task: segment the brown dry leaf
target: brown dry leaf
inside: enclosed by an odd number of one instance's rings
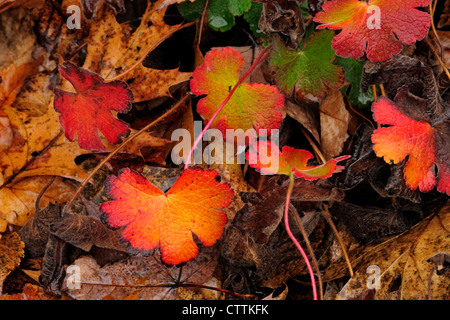
[[[35,212],[35,203],[38,196],[41,191],[51,180],[51,176],[37,176],[24,179],[12,185],[0,188],[0,232],[5,231],[7,224],[23,226]],[[63,181],[62,178],[57,178],[41,199],[40,208],[44,208],[51,202],[64,202],[69,200],[76,189],[74,185],[69,184]]]
[[[320,104],[320,116],[321,138],[321,150],[323,153],[326,160],[329,160],[341,154],[344,143],[348,137],[347,130],[351,117],[350,113],[346,110],[345,104],[340,90],[329,90],[327,96]]]
[[[30,283],[26,283],[21,293],[19,293],[4,295],[0,296],[0,300],[56,300],[55,298],[44,293],[42,287]]]
[[[19,266],[21,260],[24,256],[24,244],[21,240],[19,236],[16,232],[8,232],[4,233],[0,239],[0,296],[2,292],[2,287],[5,279],[9,273]]]
[[[162,264],[159,252],[155,251],[154,255],[146,257],[133,256],[118,262],[100,267],[92,256],[86,256],[76,260],[72,266],[80,267],[80,288],[76,289],[70,286],[71,281],[69,273],[63,283],[63,289],[71,298],[79,300],[94,300],[109,299],[120,300],[133,298],[140,300],[170,300],[177,299],[177,290],[172,289],[179,276],[180,268],[175,266],[168,267]],[[218,245],[202,248],[197,258],[183,265],[180,281],[198,284],[205,284],[211,279],[218,262]]]
[[[166,9],[156,10],[162,4],[161,0],[154,3],[149,1],[146,11],[142,17],[140,26],[130,36],[128,27],[117,22],[112,10],[105,6],[103,11],[99,16],[97,20],[92,22],[90,26],[86,59],[83,67],[99,74],[106,79],[114,77],[132,68],[135,63],[140,60],[145,53],[151,46],[156,45],[161,39],[174,33],[180,27],[167,25],[163,19]],[[163,96],[170,96],[169,88],[174,85],[189,80],[191,72],[180,72],[176,69],[170,70],[158,70],[144,67],[141,63],[119,79],[131,83],[129,87],[134,93],[134,102],[146,101]]]
[[[366,246],[361,246],[350,251],[349,256],[355,274],[338,294],[337,299],[350,299],[357,298],[372,285],[376,285],[375,271],[379,269],[379,288],[375,293],[375,300],[449,300],[450,278],[444,274],[439,275],[436,271],[434,263],[429,259],[443,252],[447,252],[450,247],[450,206],[447,204],[437,213],[431,215],[408,231],[377,244],[370,244]],[[341,262],[332,265],[325,270],[324,280],[327,281],[345,276],[345,263]]]
[[[446,64],[447,68],[450,68],[450,31],[437,31],[438,35],[442,45],[444,51],[443,55],[444,59],[444,63]]]
[[[32,29],[33,25],[29,11],[23,8],[19,8],[0,14],[0,104],[10,105],[14,100],[28,76],[36,72],[38,67],[42,61],[42,57],[36,59],[32,56],[36,46],[34,33]]]
[[[12,8],[20,7],[29,8],[34,8],[38,9],[42,7],[44,1],[40,0],[0,0],[0,13]]]

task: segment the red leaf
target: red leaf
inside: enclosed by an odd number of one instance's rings
[[[439,170],[437,191],[450,194],[450,167],[448,154],[449,150],[447,145],[450,137],[449,120],[433,125],[424,111],[426,107],[426,102],[401,89],[396,96],[397,105],[386,97],[380,97],[379,101],[372,105],[374,119],[379,123],[392,126],[376,129],[372,135],[373,148],[378,157],[383,157],[386,162],[396,164],[408,157],[404,170],[405,184],[412,190],[419,188],[420,191],[425,192],[432,190],[436,184],[435,171],[435,164]],[[415,112],[417,120],[404,112],[409,109]]]
[[[148,251],[156,248],[160,245],[163,262],[170,264],[179,264],[197,257],[198,249],[192,237],[193,232],[205,246],[211,246],[221,237],[227,220],[225,213],[221,210],[229,205],[233,197],[233,192],[228,184],[220,183],[216,180],[218,176],[217,171],[198,169],[189,169],[184,171],[169,191],[165,193],[151,184],[146,178],[129,169],[125,169],[117,176],[110,176],[106,182],[108,193],[114,200],[102,204],[101,209],[105,212],[109,226],[114,227],[126,226],[121,236],[135,249]]]
[[[309,151],[301,149],[295,149],[288,146],[284,146],[279,156],[273,155],[274,152],[279,153],[278,146],[273,143],[273,142],[259,141],[252,146],[251,146],[246,156],[246,158],[251,166],[259,170],[265,174],[284,174],[289,176],[293,173],[296,177],[301,177],[307,180],[315,180],[320,178],[324,179],[332,176],[332,174],[342,171],[345,167],[337,165],[337,162],[350,158],[350,156],[343,156],[330,160],[324,164],[316,166],[308,166],[307,162],[314,157]]]
[[[71,83],[75,89],[76,93],[67,92],[60,89],[54,89],[55,97],[54,106],[57,111],[61,113],[59,119],[66,136],[72,142],[77,134],[79,147],[88,150],[106,150],[105,146],[102,143],[98,131],[100,131],[109,142],[115,144],[120,143],[122,137],[126,137],[130,131],[127,124],[114,117],[111,111],[126,113],[131,109],[132,92],[127,87],[127,83],[120,81],[114,81],[107,83],[98,75],[87,70],[79,68],[70,62],[66,61],[59,69],[61,75]]]
[[[320,12],[315,16],[314,21],[322,24],[317,28],[328,28],[334,30],[343,29],[333,40],[332,46],[336,50],[336,54],[344,57],[359,58],[366,52],[367,58],[373,61],[382,61],[387,60],[402,50],[402,43],[410,45],[424,38],[431,23],[431,19],[428,13],[415,9],[415,7],[429,5],[432,0],[419,0],[415,1],[405,0],[370,0],[366,2],[354,0],[335,0],[325,3],[322,7],[324,12]]]

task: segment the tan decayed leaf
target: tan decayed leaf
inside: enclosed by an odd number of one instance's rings
[[[19,236],[16,232],[9,232],[2,235],[0,239],[0,296],[2,293],[2,289],[5,278],[7,277],[9,273],[19,266],[21,259],[24,255],[24,244],[21,240]]]
[[[24,179],[10,186],[5,186],[0,188],[0,232],[4,232],[6,227],[6,223],[14,225],[23,226],[35,212],[35,203],[38,196],[41,191],[49,182],[51,178],[50,176],[38,176]],[[46,207],[50,202],[54,203],[57,201],[61,203],[69,200],[75,191],[75,186],[62,181],[62,178],[57,178],[41,199],[39,207],[42,208]]]
[[[164,2],[160,0],[154,3],[149,3],[146,11],[142,17],[140,25],[130,37],[128,27],[118,23],[112,11],[105,6],[105,10],[97,20],[92,22],[90,29],[90,36],[88,42],[86,59],[83,67],[91,71],[98,73],[107,80],[130,69],[131,71],[119,79],[124,81],[133,80],[129,87],[133,92],[134,98],[133,102],[145,101],[160,97],[169,95],[169,88],[190,78],[191,72],[180,72],[176,69],[170,70],[158,70],[144,67],[141,62],[132,69],[133,65],[146,55],[146,50],[153,46],[157,46],[160,40],[178,30],[178,26],[167,25],[163,20],[166,9],[155,10]]]
[[[375,289],[375,299],[380,300],[449,300],[450,279],[444,274],[440,275],[436,273],[434,264],[429,259],[439,253],[448,251],[450,247],[450,206],[446,205],[437,213],[431,215],[408,231],[396,236],[389,238],[378,244],[370,244],[366,246],[362,246],[350,251],[350,260],[354,270],[354,275],[339,293],[336,299],[354,299],[368,289]],[[328,267],[323,277],[327,280],[339,278],[345,274],[346,269],[344,263],[339,262]],[[378,284],[376,281],[378,273],[380,275]]]

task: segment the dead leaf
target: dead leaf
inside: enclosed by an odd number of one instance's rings
[[[9,274],[12,271],[19,266],[21,260],[24,256],[24,244],[21,240],[19,236],[16,232],[8,232],[4,233],[0,239],[0,294],[1,296],[3,284],[5,279]]]
[[[80,289],[71,288],[67,286],[70,275],[65,278],[63,289],[71,298],[79,300],[98,300],[106,298],[117,300],[125,299],[131,295],[140,300],[170,300],[177,299],[177,292],[174,288],[180,275],[180,268],[166,266],[161,263],[158,250],[151,257],[141,257],[132,256],[125,260],[100,267],[92,257],[88,256],[76,260],[73,265],[80,267]],[[187,283],[204,284],[210,280],[217,264],[217,246],[203,248],[200,252],[198,257],[183,266],[180,282]]]
[[[145,50],[156,44],[163,37],[168,36],[177,30],[179,26],[168,26],[163,19],[166,9],[156,10],[164,1],[160,0],[156,2],[149,2],[146,11],[142,16],[140,25],[130,36],[128,27],[118,23],[112,11],[105,6],[103,11],[97,20],[91,23],[89,33],[92,35],[88,38],[87,55],[83,68],[96,72],[106,79],[116,76],[121,73],[129,70],[145,54]],[[176,69],[170,70],[158,70],[144,67],[140,62],[136,67],[119,79],[130,83],[129,87],[134,93],[134,102],[146,101],[163,96],[170,96],[169,87],[190,79],[191,73],[180,72]]]
[[[329,160],[341,154],[345,142],[349,136],[347,130],[351,119],[351,115],[346,109],[342,94],[340,90],[329,90],[326,98],[322,100],[319,107],[320,113],[320,126],[321,130],[320,134],[321,140],[320,146],[326,160]]]
[[[367,285],[376,285],[375,272],[379,272],[379,286],[375,293],[375,300],[449,300],[450,279],[443,274],[439,275],[435,271],[435,264],[429,259],[442,252],[446,252],[450,246],[450,206],[447,204],[438,212],[431,215],[409,230],[397,236],[391,237],[379,243],[365,246],[360,246],[350,251],[349,256],[355,274],[347,283],[336,298],[341,299],[349,299],[357,296],[367,289]],[[324,274],[324,280],[328,281],[344,276],[346,272],[345,264],[341,261],[328,267]]]
[[[17,182],[11,185],[0,187],[0,232],[5,231],[7,224],[23,226],[35,212],[35,203],[38,196],[41,191],[49,182],[51,178],[50,176],[38,176],[24,179]],[[47,191],[40,202],[40,207],[44,208],[51,202],[64,202],[69,200],[75,191],[75,186],[64,182],[62,178],[58,178]]]
[[[19,293],[4,295],[0,296],[0,300],[55,300],[55,298],[44,293],[42,288],[36,285],[30,283],[26,283],[21,293]]]

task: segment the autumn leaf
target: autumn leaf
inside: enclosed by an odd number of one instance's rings
[[[330,31],[321,31],[313,35],[303,49],[299,50],[294,50],[286,48],[280,40],[274,40],[274,49],[271,55],[269,63],[270,67],[275,71],[275,77],[277,84],[283,92],[289,95],[295,92],[300,98],[309,94],[319,97],[323,97],[327,91],[327,87],[335,89],[339,89],[343,85],[345,80],[342,68],[333,64],[335,57],[335,53],[331,47],[331,43],[334,33]]]
[[[372,105],[374,120],[381,124],[390,126],[376,129],[372,135],[373,148],[378,157],[383,157],[387,163],[398,163],[408,157],[404,170],[404,176],[406,184],[412,190],[418,189],[422,192],[427,192],[433,189],[436,184],[435,165],[438,169],[437,182],[437,190],[450,195],[450,167],[448,153],[448,145],[450,129],[448,120],[433,123],[426,113],[426,101],[410,94],[406,87],[400,87],[394,102],[387,98],[382,97]]]
[[[318,12],[313,21],[323,24],[317,28],[327,28],[333,30],[343,29],[333,40],[332,47],[336,50],[336,54],[343,57],[359,58],[366,52],[367,58],[373,61],[382,61],[387,60],[402,50],[402,43],[410,45],[424,38],[431,23],[431,19],[428,13],[416,9],[415,7],[429,5],[431,0],[410,1],[406,0],[372,0],[365,2],[354,0],[334,0],[326,3],[322,6],[323,12]]]
[[[296,149],[288,146],[284,146],[280,153],[277,145],[272,142],[260,141],[251,146],[246,155],[246,158],[251,166],[259,170],[265,174],[278,174],[291,175],[292,173],[296,176],[309,180],[324,179],[330,177],[334,173],[341,172],[344,168],[336,163],[350,158],[350,156],[343,156],[330,160],[324,164],[316,166],[308,166],[307,162],[314,157],[309,151],[301,149]],[[273,156],[273,152],[279,153],[279,157]],[[272,163],[271,159],[276,159]]]
[[[212,122],[211,127],[219,129],[226,136],[226,129],[243,130],[235,133],[239,141],[243,141],[244,132],[254,128],[257,132],[261,129],[271,130],[279,128],[282,117],[280,110],[284,104],[284,97],[275,86],[257,83],[252,84],[242,83],[237,88],[229,101]],[[239,79],[238,73],[243,63],[243,58],[239,52],[227,47],[228,48],[211,50],[205,57],[205,62],[194,71],[190,84],[192,92],[197,95],[207,95],[198,102],[197,107],[198,112],[207,123],[229,94],[231,89],[236,85]]]
[[[74,87],[77,93],[70,93],[59,89],[55,89],[55,98],[54,105],[56,110],[61,113],[60,118],[61,125],[65,132],[66,137],[72,142],[77,134],[80,148],[91,150],[105,150],[106,148],[102,143],[98,133],[99,129],[109,142],[116,144],[121,142],[121,137],[129,135],[130,130],[127,124],[117,119],[112,115],[111,111],[126,113],[131,109],[132,92],[127,87],[126,83],[119,81],[114,81],[107,83],[98,75],[87,70],[79,68],[70,62],[66,61],[59,69],[61,75],[69,81]]]
[[[162,259],[165,263],[176,265],[190,260],[196,257],[198,253],[198,248],[193,239],[192,234],[193,232],[205,246],[212,246],[222,235],[224,226],[227,221],[227,216],[221,210],[229,205],[233,196],[233,192],[228,184],[220,183],[216,180],[218,176],[216,171],[197,169],[189,169],[184,171],[169,191],[165,193],[151,184],[146,178],[129,169],[125,169],[117,176],[110,176],[106,182],[108,193],[114,200],[102,204],[101,209],[105,213],[108,225],[116,228],[126,226],[121,237],[130,244],[133,249],[148,251],[155,249],[160,245],[161,249]]]

